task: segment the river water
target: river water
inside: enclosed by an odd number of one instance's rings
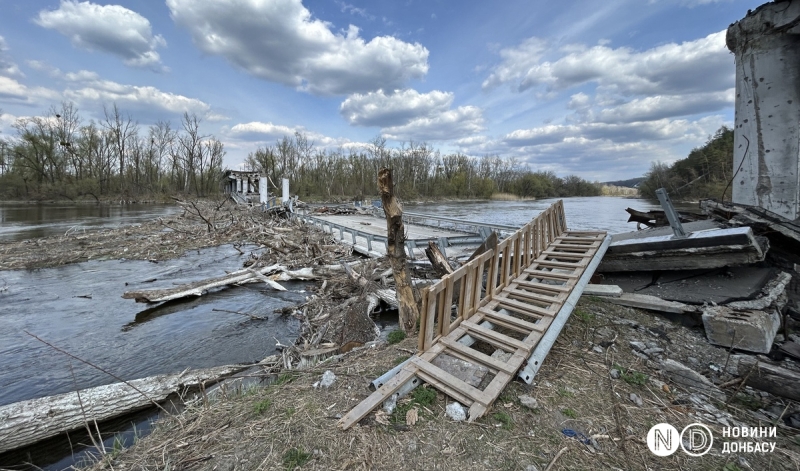
[[[305,301],[309,283],[285,282],[287,292],[277,292],[259,284],[215,291],[203,297],[151,307],[120,298],[123,292],[134,289],[163,288],[240,269],[245,258],[230,245],[191,251],[181,258],[158,263],[128,260],[91,261],[54,268],[34,270],[0,271],[0,405],[115,382],[116,380],[90,366],[72,359],[33,337],[37,337],[128,380],[152,375],[229,364],[256,361],[276,352],[276,339],[284,344],[293,342],[299,328],[297,320],[276,314],[272,311]],[[69,230],[134,223],[178,212],[179,207],[167,205],[131,205],[125,206],[0,204],[0,242],[59,234]],[[434,203],[406,206],[409,211],[489,223],[522,226],[556,200]],[[568,228],[579,230],[607,230],[613,233],[635,230],[634,224],[627,224],[626,206],[644,211],[657,208],[646,200],[606,197],[564,199]],[[270,318],[263,321],[214,309],[236,311]],[[44,469],[61,469],[62,461]]]

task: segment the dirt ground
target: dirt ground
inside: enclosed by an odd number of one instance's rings
[[[708,345],[702,332],[639,310],[612,305],[596,298],[582,299],[531,386],[519,381],[512,382],[485,416],[470,424],[449,419],[444,410],[450,399],[440,392],[422,386],[401,402],[394,413],[374,412],[348,431],[338,429],[336,421],[369,394],[368,383],[410,355],[415,350],[415,339],[407,339],[396,345],[379,344],[358,349],[303,371],[283,371],[273,385],[253,388],[195,403],[183,414],[158,423],[155,432],[132,447],[96,465],[93,469],[153,470],[158,469],[381,469],[628,470],[800,470],[800,432],[777,418],[797,411],[798,405],[745,387],[736,394],[736,385],[725,389],[729,403],[678,387],[659,373],[658,355],[680,361],[720,383],[732,377],[722,370],[729,352]],[[650,427],[664,421],[679,429],[696,421],[708,425],[719,442],[703,457],[690,457],[680,450],[666,458],[651,454],[644,440]],[[723,425],[777,426],[775,452],[721,454]],[[630,346],[631,341],[646,342],[664,350],[645,360]],[[327,369],[337,376],[331,388],[315,387]],[[523,406],[520,396],[534,397],[535,407]],[[407,419],[411,409],[416,409],[417,421]],[[609,373],[613,368],[622,373],[616,380]]]

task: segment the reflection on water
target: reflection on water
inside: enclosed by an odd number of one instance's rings
[[[59,203],[53,204],[36,204],[0,202],[0,241],[12,241],[56,235],[62,235],[68,231],[78,231],[91,228],[108,227],[147,221],[160,216],[166,216],[180,211],[179,206],[162,204],[134,204],[124,205]]]
[[[629,207],[642,211],[657,210],[662,209],[658,205],[643,199],[634,199],[619,197],[574,197],[563,199],[568,228],[572,230],[605,230],[612,234],[636,230],[636,224],[626,222],[629,216],[625,209]],[[461,219],[520,227],[558,200],[556,198],[530,201],[491,201],[440,203],[429,203],[417,205],[405,205],[408,211]]]

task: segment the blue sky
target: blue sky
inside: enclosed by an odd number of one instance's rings
[[[63,101],[73,101],[85,122],[103,119],[103,106],[115,104],[144,128],[160,120],[170,120],[176,128],[185,110],[201,117],[203,131],[220,139],[226,146],[225,164],[232,169],[257,148],[300,130],[319,148],[357,148],[382,135],[391,146],[423,141],[444,152],[513,157],[531,168],[602,181],[636,177],[647,171],[652,160],[673,161],[703,143],[722,125],[733,122],[734,57],[725,47],[725,29],[762,2],[726,0],[487,1],[190,0],[94,2],[0,0],[0,138],[13,138],[15,119],[43,114]]]

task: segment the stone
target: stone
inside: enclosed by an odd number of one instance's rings
[[[526,466],[525,471],[539,471],[537,467],[533,464],[528,464],[530,465]]]
[[[398,396],[399,398],[398,394],[394,394],[384,401],[383,406],[383,410],[388,414],[392,414],[396,407]]]
[[[326,370],[323,374],[320,384],[319,382],[320,387],[328,388],[334,384],[336,377],[334,373],[330,370]]]
[[[629,398],[636,406],[641,407],[643,406],[643,401],[640,396],[634,393],[630,393]]]
[[[643,342],[637,341],[631,341],[629,342],[632,348],[636,350],[641,352],[647,349],[647,345]]]
[[[665,352],[664,351],[664,349],[659,347],[656,347],[652,348],[647,348],[643,353],[647,355],[653,355],[661,353]]]
[[[611,369],[609,373],[612,379],[619,379],[621,375],[621,372],[617,369]]]
[[[487,367],[479,364],[475,364],[452,356],[445,353],[441,353],[431,363],[470,385],[477,388],[489,372]]]
[[[702,375],[681,363],[671,359],[666,359],[661,362],[661,366],[664,372],[674,383],[690,390],[695,390],[720,400],[725,400],[725,395],[712,382]]]
[[[464,408],[461,404],[457,402],[453,402],[446,406],[446,415],[454,421],[458,422],[466,420],[466,412]]]
[[[538,401],[534,398],[528,395],[519,395],[518,398],[521,404],[525,407],[532,409],[537,409],[538,407]]]
[[[713,344],[728,348],[732,348],[759,353],[769,353],[780,325],[780,317],[777,311],[772,310],[768,312],[754,310],[736,311],[724,306],[706,307],[703,311],[702,319],[708,341]]]
[[[591,284],[587,284],[582,292],[582,296],[596,296],[619,297],[621,296],[623,292],[622,288],[616,285]]]
[[[592,349],[595,353],[602,354],[604,353],[604,351],[602,347],[598,345],[595,345]]]

